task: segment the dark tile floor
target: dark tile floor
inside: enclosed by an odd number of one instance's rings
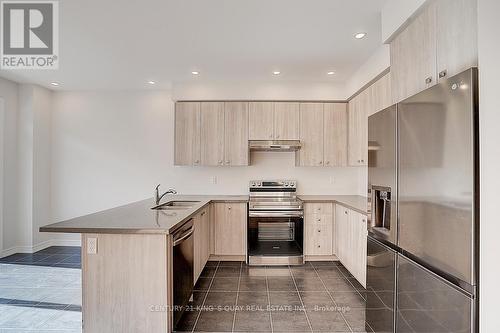
[[[56,267],[80,269],[81,267],[81,247],[71,246],[52,246],[32,254],[24,253],[17,253],[0,259],[0,263],[9,264],[24,265],[37,266]]]
[[[365,322],[366,291],[340,263],[332,261],[308,263],[302,266],[278,267],[253,267],[241,262],[222,262],[208,262],[195,287],[193,302],[190,303],[176,328],[177,332],[351,332],[373,332]]]
[[[33,254],[16,254],[0,259],[0,332],[47,332],[70,333],[82,333],[81,322],[82,318],[81,309],[82,290],[81,290],[80,247],[67,247],[55,246],[37,252]]]

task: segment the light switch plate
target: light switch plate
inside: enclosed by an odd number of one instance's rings
[[[87,254],[97,254],[97,247],[98,245],[97,238],[87,238]]]
[[[217,176],[212,176],[211,179],[211,183],[213,184],[217,184]]]

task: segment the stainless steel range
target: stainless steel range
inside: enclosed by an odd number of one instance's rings
[[[256,180],[250,182],[249,189],[250,193],[248,227],[248,265],[298,265],[303,264],[303,208],[302,201],[296,197],[296,180]]]

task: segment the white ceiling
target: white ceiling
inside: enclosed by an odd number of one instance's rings
[[[308,82],[344,82],[363,64],[381,43],[381,29],[380,12],[386,0],[151,0],[144,1],[95,0],[60,0],[60,70],[0,71],[1,76],[21,82],[35,83],[52,88],[49,83],[55,81],[61,83],[57,89],[67,90],[90,89],[149,89],[148,80],[158,81],[154,88],[168,88],[177,82],[228,82],[245,81],[266,82],[278,80]],[[357,40],[352,36],[359,31],[367,32],[365,39]],[[274,69],[283,72],[278,76],[271,75]],[[201,74],[195,77],[190,73],[197,69]],[[337,72],[332,76],[325,75],[330,70]]]

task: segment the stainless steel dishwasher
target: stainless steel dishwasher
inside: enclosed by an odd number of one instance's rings
[[[193,221],[191,218],[181,226],[178,230],[174,232],[173,236],[173,292],[174,312],[173,316],[174,322],[173,321],[174,327],[177,325],[192,295],[194,282],[193,263],[193,255],[194,251],[193,246]]]

